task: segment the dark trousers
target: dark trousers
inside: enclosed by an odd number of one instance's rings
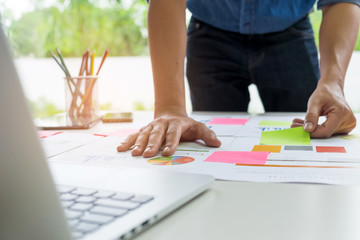
[[[186,73],[190,88],[193,111],[246,111],[250,100],[248,86],[253,83],[257,86],[265,111],[302,112],[306,111],[308,99],[316,87],[320,75],[317,51],[314,40],[311,24],[308,17],[305,17],[289,28],[281,32],[265,34],[246,35],[222,30],[211,26],[194,18],[191,19],[188,30],[187,57],[187,68]]]

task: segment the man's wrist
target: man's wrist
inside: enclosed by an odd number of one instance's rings
[[[337,86],[341,88],[342,91],[344,88],[344,76],[340,73],[337,71],[327,71],[326,73],[322,73],[322,75],[320,79],[319,78],[318,86]]]
[[[187,116],[186,109],[185,107],[179,106],[173,106],[169,105],[165,107],[155,107],[154,116],[156,118],[161,116],[170,115],[182,116],[186,117]]]

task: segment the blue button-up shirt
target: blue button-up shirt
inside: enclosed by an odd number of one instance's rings
[[[221,29],[244,34],[260,34],[281,31],[289,27],[309,13],[312,9],[316,1],[317,0],[187,0],[187,6],[194,17],[213,26]],[[326,5],[343,2],[347,2],[356,4],[360,6],[360,0],[318,0],[317,7],[319,9]]]

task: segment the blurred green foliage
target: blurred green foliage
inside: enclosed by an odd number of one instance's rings
[[[14,53],[16,57],[28,56],[41,57],[48,57],[48,51],[54,51],[56,47],[60,48],[64,57],[80,57],[87,47],[101,55],[105,48],[110,48],[112,56],[127,56],[148,55],[147,40],[147,31],[146,16],[148,7],[145,0],[130,0],[127,5],[121,0],[54,0],[50,7],[47,0],[32,0],[34,6],[34,10],[23,14],[19,19],[14,19],[10,11],[2,6],[3,23],[4,21],[8,27],[8,33]],[[315,35],[315,40],[318,46],[319,38],[319,32],[322,16],[321,11],[315,10],[310,16]],[[360,50],[360,33],[356,43],[355,50]]]
[[[110,48],[110,54],[114,56],[134,56],[147,54],[146,16],[147,6],[145,0],[133,0],[129,6],[125,6],[120,0],[57,0],[56,4],[46,8],[43,0],[37,0],[36,8],[33,11],[25,13],[17,20],[11,19],[10,13],[2,17],[9,23],[8,33],[14,54],[17,57],[25,56],[44,57],[48,57],[48,51],[54,51],[57,47],[61,49],[63,56],[68,57],[80,57],[87,48],[96,51],[99,56],[106,48]]]
[[[55,104],[49,101],[44,97],[40,97],[40,98],[34,101],[28,99],[29,106],[33,117],[36,118],[40,118],[48,116],[52,116],[56,114],[64,112],[64,110],[63,109],[59,109]]]

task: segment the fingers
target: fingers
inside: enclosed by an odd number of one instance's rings
[[[159,118],[155,120],[147,126],[141,129],[138,133],[131,135],[124,140],[116,149],[120,152],[129,150],[131,146],[133,146],[132,155],[135,156],[153,157],[157,154],[163,142],[166,141],[162,153],[163,156],[168,156],[174,154],[179,144],[180,140],[190,141],[194,141],[199,139],[204,141],[207,146],[214,147],[219,147],[221,143],[213,131],[208,128],[203,124],[187,117],[183,118],[177,118],[167,119]]]
[[[162,123],[164,124],[154,126],[150,133],[147,145],[143,154],[143,157],[148,158],[146,157],[151,157],[155,156],[158,152],[164,140],[165,133],[167,129],[167,125],[166,123]]]
[[[181,130],[179,125],[175,123],[170,123],[167,130],[165,144],[162,153],[163,156],[168,156],[174,154],[178,145],[180,141],[182,131]]]
[[[318,104],[312,104],[310,103],[307,110],[305,118],[304,126],[304,130],[308,132],[311,132],[315,130],[317,126],[319,118],[320,112],[320,108]]]
[[[143,129],[139,134],[135,142],[134,147],[131,153],[132,153],[133,156],[138,156],[142,155],[148,142],[149,136],[153,128],[151,125],[149,125]]]
[[[119,152],[123,152],[129,150],[131,146],[133,146],[139,134],[139,132],[131,135],[130,135],[122,142],[120,144],[117,148],[118,153]]]
[[[327,116],[326,121],[322,124],[317,127],[314,131],[310,133],[310,136],[314,138],[326,138],[332,136],[337,130],[342,123],[342,117],[344,117],[340,115],[335,112],[330,112]]]
[[[202,123],[201,131],[202,135],[201,135],[200,139],[204,141],[207,146],[214,147],[219,147],[221,146],[221,142],[220,141],[217,137],[215,133],[203,124]]]
[[[292,123],[291,128],[303,126],[304,124],[304,120],[296,118],[294,118]]]

